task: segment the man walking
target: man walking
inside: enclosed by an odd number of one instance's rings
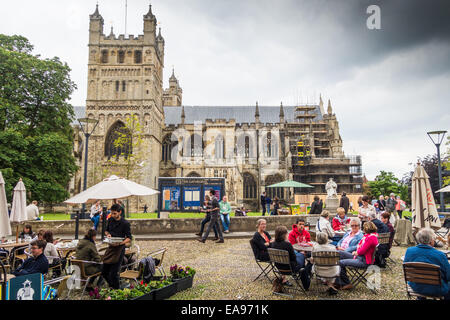
[[[343,192],[342,195],[339,206],[340,207],[344,208],[345,212],[345,214],[347,214],[349,209],[349,198],[347,197],[345,192]]]
[[[263,192],[260,197],[260,201],[262,208],[262,215],[265,216],[266,210],[266,194],[267,193]]]
[[[221,229],[219,225],[219,220],[220,206],[218,201],[216,197],[215,196],[215,191],[214,189],[210,189],[209,194],[210,192],[211,204],[211,209],[207,209],[211,212],[211,219],[208,225],[207,229],[205,233],[201,239],[196,239],[200,242],[205,243],[206,240],[213,226],[216,226],[217,231],[219,236],[219,240],[215,242],[218,243],[224,243],[224,240],[223,235]]]

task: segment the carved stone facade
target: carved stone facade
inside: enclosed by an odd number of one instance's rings
[[[90,17],[90,25],[88,87],[85,116],[100,120],[89,141],[88,188],[113,173],[126,177],[124,165],[118,165],[112,168],[107,159],[120,153],[112,143],[112,134],[119,129],[130,115],[136,114],[144,131],[142,150],[125,150],[125,154],[143,151],[146,157],[135,173],[134,181],[157,189],[157,177],[182,177],[193,176],[226,178],[226,193],[232,205],[243,205],[256,210],[259,206],[259,195],[265,190],[270,196],[292,201],[294,195],[282,188],[273,189],[266,186],[288,179],[292,179],[313,185],[314,189],[294,191],[325,194],[324,184],[332,177],[339,185],[338,192],[361,193],[361,158],[344,156],[338,122],[329,100],[327,113],[324,112],[322,97],[318,104],[299,106],[248,106],[236,107],[204,106],[183,106],[181,87],[173,71],[169,81],[169,88],[163,91],[164,41],[160,31],[156,36],[156,17],[152,14],[151,7],[144,17],[144,35],[126,37],[122,35],[115,37],[112,29],[109,36],[103,35],[103,19],[97,9]],[[132,201],[131,212],[141,211],[144,203],[153,211],[157,209],[156,196]],[[81,171],[71,186],[75,193],[83,175]],[[76,151],[82,153],[77,143]]]

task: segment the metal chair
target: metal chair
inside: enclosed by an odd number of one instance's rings
[[[75,270],[73,270],[71,276],[73,279],[73,281],[78,281],[87,283],[84,285],[81,297],[83,296],[89,283],[90,283],[90,280],[96,277],[101,275],[101,272],[97,272],[91,275],[87,275],[85,271],[85,265],[89,264],[93,264],[100,265],[103,263],[91,261],[87,261],[74,259],[70,259],[69,261],[71,265],[74,265],[78,267],[80,271],[79,276],[79,278],[75,277],[77,276]],[[69,288],[69,292],[67,296],[68,297],[69,297],[72,290],[72,288]]]
[[[164,270],[163,265],[164,256],[167,250],[167,248],[162,248],[148,254],[147,257],[151,257],[154,258],[157,256],[161,255],[159,263],[156,266],[155,264],[155,269],[160,272],[161,276],[166,276],[166,274]]]
[[[441,273],[440,266],[432,264],[420,262],[407,262],[403,264],[403,268],[406,287],[407,294],[409,299],[413,296],[425,298],[425,299],[429,298],[434,300],[441,299],[445,298],[441,296],[430,296],[421,294],[414,291],[407,282],[413,282],[419,284],[431,285],[438,286],[440,291],[442,286]]]
[[[314,266],[314,273],[316,277],[317,287],[317,292],[319,292],[320,282],[321,279],[326,279],[324,280],[330,281],[335,279],[339,277],[339,273],[335,276],[330,277],[324,274],[320,268],[326,268],[330,269],[339,266],[340,254],[336,251],[320,251],[316,252],[312,251],[312,262]]]
[[[365,286],[374,293],[377,294],[377,290],[375,288],[371,288],[368,283],[367,277],[370,273],[369,267],[370,267],[374,264],[363,267],[360,267],[346,266],[346,268],[348,272],[350,277],[350,281],[354,288],[356,288],[359,284],[364,283]],[[375,254],[377,249],[375,249],[373,254],[372,257],[372,261],[375,261]]]
[[[138,280],[142,279],[144,270],[144,265],[138,261],[138,266],[137,270],[127,270],[123,272],[120,273],[120,279],[123,279],[133,281],[137,284],[136,285],[138,284]]]
[[[26,253],[24,253],[18,254],[17,252],[21,250],[24,250],[30,246],[28,244],[24,244],[24,246],[16,247],[11,250],[10,257],[12,258],[11,269],[15,270],[19,265],[17,265],[17,262],[20,260],[22,264],[28,257]]]
[[[249,242],[253,252],[255,260],[256,263],[261,270],[261,273],[252,281],[257,281],[260,277],[264,275],[264,276],[270,283],[274,280],[270,278],[269,275],[273,268],[273,266],[270,261],[263,261],[258,259],[257,256],[258,249],[253,239],[252,238]],[[264,267],[263,268],[263,264],[268,264]]]
[[[306,292],[301,283],[300,276],[304,269],[305,268],[300,269],[298,273],[294,272],[290,264],[289,255],[288,251],[270,248],[268,248],[269,257],[271,262],[273,266],[273,271],[277,280],[281,283],[282,291],[285,292],[293,294],[286,294],[274,292],[273,293],[278,295],[289,296],[293,298],[293,295],[300,292],[306,295]],[[282,283],[283,275],[289,277],[294,283],[293,287],[288,287]]]

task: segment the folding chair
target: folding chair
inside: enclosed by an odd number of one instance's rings
[[[375,288],[373,288],[369,287],[367,277],[369,274],[369,268],[371,265],[363,267],[346,266],[347,271],[350,277],[350,281],[354,288],[356,288],[359,284],[364,283],[365,286],[374,293],[377,294],[377,292]],[[377,249],[375,249],[372,257],[372,261],[376,260],[375,259],[375,254]]]
[[[144,270],[144,265],[138,261],[138,266],[137,270],[127,270],[121,273],[120,274],[120,279],[123,279],[133,281],[137,284],[139,279],[142,279]],[[137,263],[133,263],[134,266]]]
[[[448,235],[450,231],[450,218],[446,218],[440,230],[435,231],[435,234],[439,237],[445,240],[445,237],[448,236]]]
[[[287,293],[291,292],[292,294],[286,294],[274,292],[273,293],[278,295],[289,296],[293,298],[293,294],[301,292],[301,293],[306,294],[306,292],[301,283],[300,276],[304,269],[303,267],[298,273],[294,273],[291,267],[289,258],[289,254],[286,250],[282,250],[270,248],[268,248],[269,257],[271,262],[273,266],[273,271],[276,277],[281,284],[282,291]],[[294,281],[294,287],[288,287],[283,284],[282,283],[283,276],[287,276]],[[278,264],[278,267],[275,265]]]
[[[425,299],[429,298],[434,300],[437,299],[441,299],[445,298],[441,296],[431,296],[420,294],[414,291],[407,282],[413,282],[419,284],[431,285],[438,286],[440,291],[442,286],[441,277],[441,271],[440,266],[432,264],[419,262],[407,262],[403,264],[403,268],[406,287],[407,294],[409,299],[413,296],[425,298]]]
[[[314,266],[314,273],[316,277],[317,287],[317,291],[319,294],[320,280],[322,279],[329,280],[333,280],[339,277],[339,273],[335,276],[331,277],[323,274],[322,270],[317,268],[328,268],[330,269],[339,265],[340,256],[339,252],[333,251],[322,251],[316,252],[312,251],[312,262]]]
[[[78,281],[87,283],[84,285],[81,297],[83,296],[86,290],[87,286],[90,282],[90,280],[96,277],[101,275],[101,272],[98,272],[91,275],[87,275],[85,272],[85,265],[90,264],[103,264],[97,262],[91,261],[87,261],[74,259],[70,259],[70,264],[78,267],[80,271],[79,278],[76,277],[75,269],[72,273],[71,277],[74,277],[73,281]],[[69,291],[67,297],[69,297],[72,290],[72,288],[69,288]]]
[[[257,256],[258,249],[253,239],[252,238],[249,242],[253,252],[256,264],[258,265],[261,270],[261,273],[252,281],[256,281],[263,275],[271,284],[273,280],[269,277],[269,273],[273,270],[273,266],[270,261],[263,261],[258,259]],[[263,264],[268,264],[264,267],[263,268]]]

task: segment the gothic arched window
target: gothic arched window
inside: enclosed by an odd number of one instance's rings
[[[283,188],[267,188],[266,186],[266,190],[265,188],[266,193],[272,200],[276,197],[280,198],[278,199],[283,199],[284,197],[284,192]],[[271,175],[266,177],[265,181],[265,185],[268,186],[277,183],[282,182],[283,179],[281,175],[277,174],[273,175]]]
[[[256,197],[256,183],[254,177],[249,173],[244,173],[243,176],[243,195],[244,199],[255,199]]]
[[[101,63],[108,63],[108,51],[106,50],[102,50],[101,55]]]
[[[112,157],[116,157],[116,160],[118,160],[120,156],[124,156],[127,160],[128,155],[132,154],[132,150],[131,137],[129,130],[125,126],[123,122],[118,121],[112,125],[107,134],[105,142],[105,155],[109,161]],[[118,137],[125,137],[125,139],[121,139],[124,143],[117,144]]]
[[[202,157],[203,155],[203,142],[201,136],[197,134],[194,134],[190,136],[188,145],[190,152],[190,156],[193,157]]]
[[[125,56],[125,52],[122,50],[121,49],[118,53],[118,63],[122,64],[123,62],[124,64]]]
[[[142,63],[142,51],[137,50],[137,51],[134,52],[135,63],[138,64]]]
[[[215,158],[218,159],[223,159],[225,156],[225,148],[224,139],[222,135],[220,135],[216,138],[215,143]]]
[[[169,162],[167,161],[172,160],[171,156],[173,147],[174,147],[176,143],[175,141],[171,141],[171,139],[169,135],[168,135],[164,138],[162,146],[162,160],[165,162]]]

